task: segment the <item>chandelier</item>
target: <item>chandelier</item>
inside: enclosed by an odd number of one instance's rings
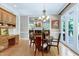
[[[47,13],[45,7],[42,11],[43,14],[41,15],[43,16],[37,17],[33,20],[35,20],[34,23],[36,27],[43,27],[44,24],[49,20],[49,16],[47,16]]]
[[[45,8],[42,12],[43,12],[43,15],[40,17],[38,18],[44,22],[46,22],[49,18],[49,16],[47,16]]]

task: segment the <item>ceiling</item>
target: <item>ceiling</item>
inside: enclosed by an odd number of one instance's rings
[[[52,14],[57,15],[64,9],[64,7],[69,3],[4,3],[6,4],[10,7],[12,7],[15,11],[19,13],[19,15],[23,15],[34,16],[39,16],[43,14],[42,11],[45,9],[47,13],[47,15],[54,15]]]

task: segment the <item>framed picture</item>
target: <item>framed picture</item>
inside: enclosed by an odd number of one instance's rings
[[[52,20],[51,27],[54,29],[59,29],[59,20]]]

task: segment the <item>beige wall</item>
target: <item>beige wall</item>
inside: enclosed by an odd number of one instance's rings
[[[20,32],[20,38],[27,40],[28,40],[28,38],[29,36],[28,37],[29,33],[28,30],[29,32],[28,22],[28,18],[29,20],[28,16],[20,16],[20,30],[19,28]]]
[[[51,28],[50,31],[50,36],[53,36],[54,38],[58,38],[59,29],[57,29]],[[51,21],[54,20],[60,20],[60,16],[58,15],[52,15],[51,18],[52,18]],[[50,23],[50,25],[51,25],[51,24]]]

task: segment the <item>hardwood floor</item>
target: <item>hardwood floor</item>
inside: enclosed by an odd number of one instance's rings
[[[0,52],[0,56],[33,56],[34,55],[34,51],[33,47],[30,47],[29,45],[29,41],[27,40],[21,40],[20,39],[19,44],[17,44],[5,50]],[[51,51],[47,53],[44,53],[44,57],[45,56],[78,56],[70,50],[62,44],[60,42],[60,52],[59,50],[60,54],[58,55],[58,53],[57,48],[53,47],[49,50]],[[42,56],[41,52],[37,52],[36,56],[37,55],[38,56]]]

